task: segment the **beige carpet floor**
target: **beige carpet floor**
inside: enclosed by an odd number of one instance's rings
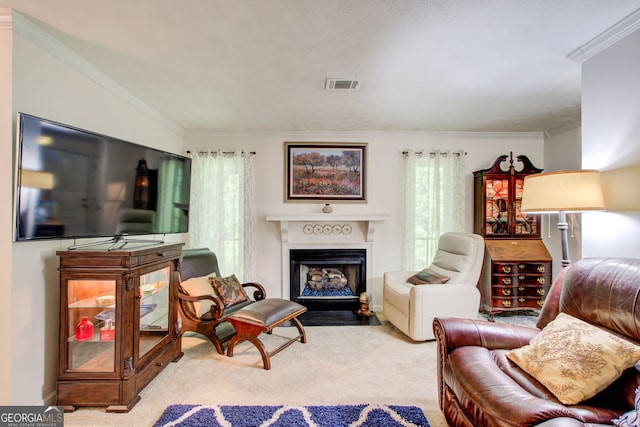
[[[447,425],[437,403],[436,342],[415,343],[398,331],[380,314],[381,326],[306,326],[308,342],[304,344],[297,342],[271,358],[271,371],[263,370],[259,352],[249,342],[237,345],[232,358],[217,354],[210,342],[195,335],[183,337],[184,356],[179,362],[171,364],[140,393],[141,401],[127,414],[108,414],[101,408],[79,408],[75,412],[65,414],[65,426],[152,426],[169,404],[268,405],[311,405],[368,404],[413,405],[422,409],[432,427],[442,427]],[[297,330],[292,327],[275,328],[273,335],[262,334],[261,338],[268,349],[277,348],[287,336],[296,336]]]
[[[305,345],[297,342],[271,358],[272,370],[264,371],[258,351],[249,342],[237,345],[232,358],[217,354],[211,343],[195,335],[183,337],[184,356],[179,362],[171,364],[140,393],[141,400],[128,414],[108,414],[101,408],[79,408],[75,412],[65,414],[65,426],[152,426],[168,405],[177,403],[235,405],[327,405],[368,403],[410,405],[421,407],[432,427],[447,426],[437,404],[436,365],[436,342],[415,343],[403,335],[381,317],[382,326],[324,326],[306,327],[308,341]],[[261,338],[269,350],[278,347],[286,336],[295,336],[297,331],[294,327],[279,327],[271,336],[263,334]]]

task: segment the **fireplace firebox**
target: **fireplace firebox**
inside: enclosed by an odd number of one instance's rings
[[[291,249],[290,254],[290,299],[304,305],[310,310],[359,310],[359,295],[366,290],[366,249]]]

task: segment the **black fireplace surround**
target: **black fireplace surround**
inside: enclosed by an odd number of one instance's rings
[[[360,294],[366,291],[366,249],[291,249],[290,254],[290,299],[305,306],[310,310],[349,310],[356,311],[360,308],[359,298]],[[320,268],[330,268],[340,270],[347,279],[347,288],[337,296],[335,291],[314,291],[310,297],[307,282],[307,273],[313,267]]]

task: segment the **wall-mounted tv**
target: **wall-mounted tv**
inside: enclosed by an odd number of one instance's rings
[[[185,157],[26,114],[18,113],[16,130],[15,221],[14,241],[26,241],[42,239],[70,239],[104,237],[119,239],[123,236],[177,233],[187,233],[190,192],[191,158]]]

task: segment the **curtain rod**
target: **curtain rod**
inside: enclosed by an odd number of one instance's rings
[[[230,154],[235,154],[238,152],[234,151],[230,151],[212,150],[203,150],[201,151],[197,151],[196,154],[204,154],[217,153],[225,155]],[[256,153],[255,151],[251,151],[247,152],[241,149],[240,154],[242,155],[246,154],[255,155]],[[190,150],[185,151],[188,155],[194,153]]]
[[[437,154],[437,153],[444,156],[450,153],[443,151],[437,151],[433,150],[435,151],[430,151],[426,154],[433,155]],[[458,151],[451,152],[452,155],[457,156],[467,155],[467,151],[460,150]],[[419,150],[415,152],[418,154],[425,154],[425,151],[426,150]],[[401,152],[404,155],[408,155],[410,151],[406,150]]]

